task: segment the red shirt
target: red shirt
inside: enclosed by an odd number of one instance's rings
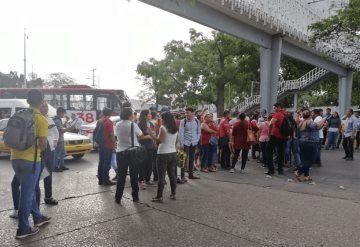
[[[287,137],[281,134],[280,129],[286,114],[287,114],[284,110],[280,110],[275,112],[272,117],[274,120],[274,118],[278,120],[272,125],[271,129],[271,133],[270,135],[280,139],[287,139]]]
[[[201,132],[200,143],[201,145],[205,145],[209,144],[209,139],[210,141],[211,136],[215,136],[216,138],[216,133],[212,133],[208,132],[205,130],[201,128]],[[216,131],[216,126],[214,122],[209,122],[211,123],[205,123],[203,124],[207,124],[209,128]]]
[[[250,127],[253,131],[258,131],[258,128],[256,124],[252,122],[252,123],[246,120],[241,120],[237,122],[236,122],[233,127],[232,136],[234,137],[233,144],[234,149],[250,149],[251,143],[250,145],[247,141],[247,129],[249,128],[249,124],[251,124]],[[243,123],[241,127],[240,126],[241,123]]]
[[[114,134],[113,123],[109,118],[102,118],[101,121],[102,125],[103,123],[104,138],[105,142],[104,147],[109,149],[113,149],[115,148],[115,144],[111,138],[111,134]]]
[[[176,119],[175,118],[175,122],[178,129],[179,129],[181,121],[182,120]]]
[[[230,130],[230,129],[229,119],[227,118],[223,118],[220,123],[219,126],[219,137],[229,136],[230,135],[226,133],[228,132],[229,134],[229,131],[226,131],[227,129]]]

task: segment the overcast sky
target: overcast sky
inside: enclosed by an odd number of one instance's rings
[[[96,68],[96,76],[100,76],[100,88],[124,89],[130,97],[134,98],[141,88],[141,84],[136,82],[136,74],[135,70],[137,64],[152,57],[159,59],[163,57],[163,46],[172,39],[189,41],[189,29],[194,28],[205,33],[210,33],[210,29],[161,10],[134,0],[129,1],[123,0],[1,0],[0,29],[0,72],[7,73],[11,70],[23,73],[23,37],[25,28],[28,35],[27,44],[27,71],[36,73],[43,78],[49,73],[62,72],[76,79],[78,83],[91,85],[92,74],[91,69]]]

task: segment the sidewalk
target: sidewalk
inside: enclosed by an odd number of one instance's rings
[[[132,203],[128,187],[121,205],[114,203],[114,187],[98,187],[95,175],[97,155],[92,153],[80,162],[66,161],[71,170],[55,174],[54,183],[54,194],[60,201],[58,206],[53,207],[42,205],[42,211],[47,215],[52,216],[52,223],[43,227],[38,235],[23,241],[14,240],[16,221],[8,217],[11,207],[10,183],[12,176],[10,161],[0,159],[0,241],[0,246],[154,246],[359,246],[360,240],[358,219],[360,218],[360,172],[360,156],[357,150],[354,162],[342,161],[343,152],[339,151],[323,151],[323,167],[311,169],[311,174],[315,180],[316,185],[288,181],[287,176],[277,176],[266,178],[260,165],[252,161],[248,163],[245,174],[236,173],[231,174],[227,171],[205,174],[201,173],[201,180],[191,180],[186,184],[177,186],[177,201],[168,200],[169,188],[167,184],[163,204],[154,203],[149,200],[156,194],[156,185],[140,192],[140,203]],[[338,189],[341,184],[345,189]]]

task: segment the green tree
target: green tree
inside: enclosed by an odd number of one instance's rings
[[[312,24],[309,29],[313,31],[311,40],[315,46],[320,46],[326,50],[328,55],[339,55],[347,60],[351,64],[359,66],[360,46],[360,0],[350,0],[349,5],[347,8],[339,10],[337,14],[319,22]]]
[[[58,72],[60,73],[52,73],[47,76],[43,85],[46,88],[60,88],[67,85],[73,85],[75,84],[75,80],[69,76],[64,73]]]
[[[250,93],[251,81],[259,81],[259,51],[257,47],[251,44],[220,32],[213,31],[211,38],[206,37],[201,33],[191,28],[190,33],[190,43],[186,43],[182,41],[171,41],[164,48],[165,54],[165,58],[161,60],[150,59],[150,62],[143,62],[137,66],[137,70],[141,81],[147,92],[153,92],[153,98],[164,97],[171,98],[174,105],[177,106],[194,105],[203,103],[208,104],[215,104],[220,114],[224,109],[224,103],[226,99],[225,92],[226,86],[231,84],[231,89],[230,97],[235,99],[231,103],[237,103]]]
[[[0,72],[0,88],[17,88],[22,86],[23,82],[23,75],[20,75],[20,77],[16,71],[10,71],[10,73],[9,74],[5,74]]]

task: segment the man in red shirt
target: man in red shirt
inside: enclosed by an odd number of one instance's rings
[[[231,131],[231,128],[229,123],[230,113],[228,110],[224,110],[223,117],[219,125],[219,142],[218,142],[221,155],[220,159],[221,163],[221,167],[224,169],[230,169],[230,152],[229,143]]]
[[[265,173],[268,175],[272,175],[276,172],[274,171],[273,158],[273,153],[276,146],[277,148],[277,155],[278,171],[279,175],[283,175],[283,168],[285,153],[286,143],[288,138],[281,133],[280,129],[286,115],[287,114],[280,103],[276,103],[274,106],[274,113],[271,120],[269,128],[270,135],[270,139],[268,144],[267,151],[268,172]]]
[[[109,108],[105,107],[103,110],[103,116],[98,122],[98,124],[102,124],[103,126],[102,130],[103,132],[104,143],[100,144],[98,149],[99,153],[98,174],[98,185],[115,185],[115,182],[110,181],[109,176],[109,171],[111,167],[111,162],[112,156],[115,146],[115,139],[113,126],[113,122],[109,118],[113,111]]]

